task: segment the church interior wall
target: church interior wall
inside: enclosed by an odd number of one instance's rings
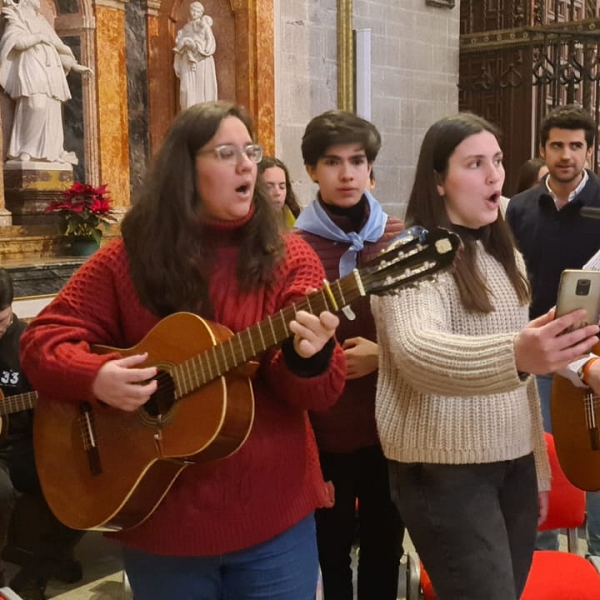
[[[435,120],[458,111],[459,6],[451,9],[426,6],[425,0],[379,0],[353,0],[353,29],[371,29],[371,118],[382,134],[383,146],[375,165],[377,181],[376,195],[389,213],[402,216],[408,199],[419,149],[425,131]],[[275,3],[275,76],[276,153],[289,167],[297,194],[303,204],[309,203],[315,192],[315,187],[305,173],[300,152],[300,144],[303,131],[310,118],[337,105],[337,75],[336,0],[316,1],[280,0]]]
[[[125,5],[127,90],[129,139],[130,186],[132,197],[142,181],[150,152],[149,111],[148,98],[148,52],[145,2],[138,0],[131,0]]]

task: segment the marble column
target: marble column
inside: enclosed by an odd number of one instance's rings
[[[98,92],[97,99],[99,148],[98,159],[101,182],[108,184],[114,210],[118,213],[125,212],[130,203],[129,133],[128,122],[128,104],[126,64],[125,7],[127,0],[96,0],[96,45],[97,49],[96,78]]]
[[[234,12],[237,38],[235,42],[236,86],[236,101],[247,107],[255,122],[256,136],[265,149],[267,155],[274,155],[274,129],[275,125],[274,104],[274,55],[273,0],[263,0],[256,2],[249,0],[232,0],[231,4]]]
[[[4,186],[4,179],[3,164],[0,159],[0,227],[12,225],[12,219],[10,211],[7,210],[5,205]],[[3,146],[3,138],[1,116],[0,117],[0,148],[4,147]]]

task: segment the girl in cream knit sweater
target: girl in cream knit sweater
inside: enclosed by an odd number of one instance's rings
[[[524,587],[532,557],[538,520],[545,517],[550,477],[537,391],[532,373],[552,372],[588,350],[595,342],[596,325],[563,335],[578,313],[555,319],[553,311],[527,324],[529,289],[520,256],[515,253],[510,235],[498,209],[505,175],[495,127],[475,115],[465,113],[436,122],[428,131],[423,142],[406,217],[408,223],[430,228],[444,226],[462,235],[464,248],[454,271],[396,295],[372,300],[380,347],[376,415],[382,445],[389,462],[392,493],[417,550],[431,578],[439,600],[517,600]]]

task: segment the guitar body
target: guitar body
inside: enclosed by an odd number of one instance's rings
[[[600,406],[589,389],[576,387],[567,379],[558,375],[553,375],[551,402],[552,427],[558,459],[565,474],[571,483],[581,489],[589,491],[600,490]]]
[[[190,464],[196,464],[199,477],[212,470],[214,461],[234,453],[248,437],[254,417],[254,397],[249,377],[255,369],[251,361],[262,352],[274,347],[292,335],[288,325],[300,309],[317,315],[326,310],[337,311],[367,293],[392,293],[400,287],[413,284],[451,266],[460,244],[459,236],[442,229],[428,231],[420,227],[412,227],[393,240],[386,250],[369,263],[315,292],[295,304],[287,306],[235,335],[227,328],[204,320],[190,313],[176,313],[162,320],[135,347],[124,350],[104,347],[92,348],[96,353],[118,352],[122,357],[148,352],[147,366],[158,366],[158,390],[146,404],[134,412],[125,412],[98,402],[65,403],[49,397],[38,403],[34,421],[34,441],[37,467],[45,497],[57,518],[73,529],[123,529],[137,526],[154,511],[182,471]]]
[[[251,381],[239,370],[234,370],[209,382],[200,389],[174,401],[169,373],[174,366],[232,336],[227,328],[206,321],[190,313],[177,313],[162,320],[133,348],[119,351],[122,356],[149,352],[145,366],[153,365],[159,368],[159,390],[145,406],[133,412],[125,412],[100,403],[68,403],[45,398],[37,405],[34,423],[34,440],[37,467],[44,493],[50,507],[60,521],[75,529],[120,529],[135,527],[150,515],[186,466],[222,458],[236,451],[249,435],[254,415],[254,402]],[[116,349],[99,347],[96,352],[111,352]]]

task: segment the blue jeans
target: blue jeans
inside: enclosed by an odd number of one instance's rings
[[[291,528],[272,539],[246,549],[221,555],[204,557],[166,556],[150,553],[127,547],[123,547],[124,565],[136,600],[294,600],[314,600],[318,575],[318,563],[314,515],[311,514]]]
[[[390,461],[390,483],[392,495],[416,549],[430,577],[438,600],[516,600],[520,597],[527,578],[533,554],[538,514],[537,482],[534,458],[532,454],[517,459],[485,464],[438,464],[418,463],[410,464]]]
[[[586,492],[586,509],[587,521],[586,530],[589,554],[600,557],[600,492]]]

